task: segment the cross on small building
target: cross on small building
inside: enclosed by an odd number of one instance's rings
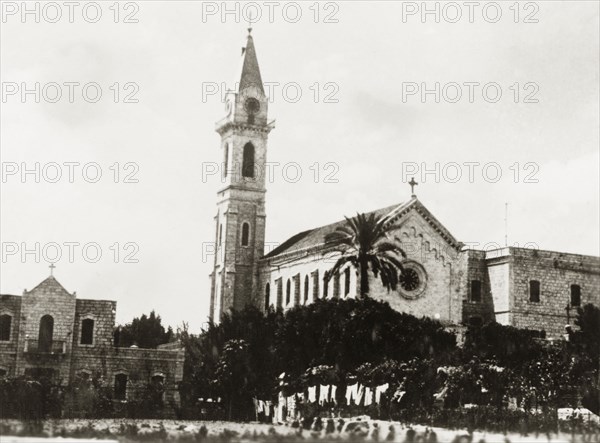
[[[410,182],[408,183],[411,187],[411,193],[413,197],[415,196],[414,189],[415,186],[419,184],[415,181],[414,177],[412,177]]]
[[[50,272],[50,275],[53,276],[53,270],[54,270],[56,266],[55,267],[54,263],[51,263],[49,266],[51,274]]]

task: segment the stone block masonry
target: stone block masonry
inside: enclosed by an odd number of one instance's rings
[[[116,311],[116,301],[76,299],[76,295],[65,290],[54,277],[50,276],[31,291],[24,291],[23,296],[9,295],[0,295],[0,312],[4,322],[10,317],[9,335],[0,340],[0,376],[15,376],[50,377],[57,385],[68,386],[81,376],[101,378],[107,387],[114,387],[117,376],[126,377],[126,388],[122,402],[138,398],[144,388],[154,381],[160,380],[164,388],[165,414],[173,417],[175,408],[179,406],[178,384],[183,379],[184,351],[176,343],[159,349],[119,348],[114,346],[113,339]],[[88,334],[83,338],[84,324]]]

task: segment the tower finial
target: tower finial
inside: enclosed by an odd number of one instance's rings
[[[247,31],[248,29],[248,34],[250,35],[253,29],[252,26],[252,14],[250,13],[248,17],[248,26]]]
[[[53,270],[54,270],[56,266],[55,267],[54,263],[52,263],[49,265],[50,271],[50,276],[53,276]]]

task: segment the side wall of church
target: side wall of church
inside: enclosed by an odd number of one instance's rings
[[[600,258],[580,255],[521,248],[509,248],[512,259],[512,277],[513,289],[510,301],[513,326],[537,330],[545,330],[548,337],[558,337],[566,332],[564,327],[567,323],[567,312],[565,308],[571,300],[571,285],[578,285],[581,289],[581,306],[590,303],[600,307]],[[530,300],[529,284],[532,279],[540,282],[540,293],[539,302]],[[569,312],[571,325],[576,315],[576,307]]]
[[[407,259],[415,268],[423,271],[425,283],[413,293],[405,293],[401,289],[389,291],[370,273],[370,297],[388,302],[394,309],[420,317],[424,316],[435,317],[438,313],[440,320],[448,320],[458,323],[462,318],[462,307],[461,279],[456,275],[465,266],[459,259],[459,253],[434,231],[429,224],[418,215],[412,214],[392,233],[407,254]],[[256,304],[262,308],[265,304],[267,282],[270,289],[268,298],[270,306],[278,306],[278,297],[282,307],[286,309],[298,304],[312,303],[316,297],[323,298],[325,286],[323,280],[325,272],[331,270],[339,255],[333,254],[323,254],[322,250],[316,250],[309,253],[285,254],[261,262],[256,300]],[[327,298],[355,297],[360,291],[356,269],[350,269],[348,290],[345,269],[341,270],[338,276],[333,276],[327,286]],[[308,276],[308,296],[305,301],[305,284]],[[290,287],[289,303],[287,294],[288,280]]]

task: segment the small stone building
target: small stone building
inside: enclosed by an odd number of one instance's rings
[[[113,401],[123,404],[135,397],[150,384],[159,385],[162,390],[165,407],[171,412],[179,403],[178,383],[183,379],[184,350],[171,344],[155,349],[125,348],[114,347],[113,330],[115,325],[116,301],[77,299],[75,293],[70,293],[51,275],[30,291],[25,290],[22,296],[12,295],[0,295],[0,377],[28,375],[35,378],[48,378],[55,384],[69,386],[77,377],[90,378],[101,378],[104,384],[113,388]]]

